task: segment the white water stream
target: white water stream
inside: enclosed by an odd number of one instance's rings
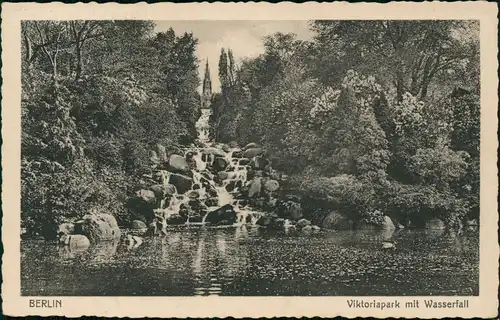
[[[238,189],[248,184],[247,177],[247,167],[239,164],[241,159],[233,157],[233,152],[241,150],[238,148],[229,148],[211,141],[209,135],[209,120],[211,113],[211,109],[202,109],[202,114],[196,124],[196,128],[198,135],[198,146],[191,145],[184,150],[186,154],[191,152],[195,165],[192,169],[193,188],[183,194],[176,192],[168,203],[162,201],[159,208],[154,210],[156,218],[162,225],[162,229],[164,233],[167,225],[167,220],[174,215],[178,215],[181,210],[183,204],[186,204],[193,199],[188,196],[195,191],[199,195],[198,199],[202,202],[207,199],[212,197],[217,198],[218,202],[217,206],[205,206],[206,213],[201,222],[190,222],[188,217],[186,224],[204,224],[209,213],[223,206],[228,204],[232,205],[237,214],[236,219],[236,225],[241,225],[247,223],[255,224],[258,219],[262,214],[253,210],[247,206],[241,206],[238,200],[233,197],[238,193]],[[228,165],[225,171],[228,174],[222,174],[226,179],[216,179],[216,175],[209,170],[214,164],[216,157],[221,157],[225,159]],[[165,170],[161,170],[163,184],[168,184],[170,179],[171,173]],[[235,185],[234,189],[229,192],[226,188],[231,182]],[[197,189],[192,189],[196,186]]]

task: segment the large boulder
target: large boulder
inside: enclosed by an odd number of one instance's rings
[[[269,164],[269,160],[259,156],[257,156],[252,159],[250,165],[251,163],[252,168],[253,168],[256,170],[262,170],[268,166]]]
[[[136,197],[146,204],[151,204],[155,203],[156,199],[154,191],[142,189],[136,192]]]
[[[243,150],[247,150],[253,148],[257,148],[259,147],[256,143],[252,142],[250,143],[248,143],[243,149]]]
[[[310,226],[311,224],[312,223],[308,220],[303,218],[297,221],[297,227],[299,228],[303,228],[307,226]]]
[[[157,198],[152,190],[141,189],[136,192],[135,196],[128,199],[126,206],[131,212],[133,217],[140,220],[147,221],[151,220],[153,217],[153,209],[157,207],[158,203],[157,202]]]
[[[192,188],[193,184],[193,180],[189,177],[179,174],[175,174],[175,173],[170,175],[169,183],[175,186],[179,194],[183,194],[190,190]]]
[[[437,230],[441,230],[445,229],[445,224],[441,219],[435,218],[434,219],[428,220],[425,223],[425,229]]]
[[[225,157],[215,157],[213,165],[213,169],[217,171],[217,172],[225,170],[229,164]]]
[[[237,163],[239,164],[237,165],[244,166],[249,164],[251,160],[247,158],[241,158]]]
[[[73,235],[63,234],[59,239],[59,243],[63,245],[68,246],[72,249],[85,249],[89,247],[90,243],[89,239],[85,236],[76,234],[77,235]]]
[[[84,235],[93,243],[101,241],[112,241],[120,239],[121,235],[121,232],[118,226],[115,218],[109,214],[100,213],[96,214],[87,214],[80,220],[75,223],[75,233],[78,234]]]
[[[212,224],[232,224],[236,222],[236,218],[237,214],[232,205],[228,204],[227,204],[215,210],[210,212],[209,212],[206,217],[205,222],[209,222]]]
[[[172,172],[178,173],[182,173],[184,174],[189,172],[190,168],[188,163],[184,157],[176,154],[174,154],[170,156],[168,166],[168,170]]]
[[[248,197],[251,197],[249,198],[256,196],[260,194],[262,186],[261,180],[263,179],[259,178],[256,178],[254,179],[253,179],[249,187],[248,193]]]
[[[179,214],[171,214],[167,219],[167,224],[174,225],[178,225],[185,224],[187,220],[187,217],[183,216],[182,216]]]
[[[269,180],[265,182],[264,187],[265,190],[271,192],[277,191],[279,188],[279,183],[275,180]]]
[[[344,215],[337,211],[332,211],[325,216],[322,222],[322,227],[326,229],[342,230],[346,230],[350,229],[352,225],[352,221],[349,221]]]
[[[262,154],[263,152],[262,148],[250,148],[246,150],[245,150],[243,154],[243,157],[248,158],[253,158]]]
[[[392,230],[396,229],[396,228],[392,220],[389,216],[385,215],[384,215],[382,224],[380,225],[381,229],[386,230]]]
[[[202,150],[202,154],[208,155],[212,155],[221,157],[225,157],[226,155],[226,154],[222,149],[211,147],[207,147],[209,148],[205,148]]]
[[[155,184],[157,185],[152,185],[149,189],[154,192],[155,197],[158,199],[163,199],[167,197],[168,196],[169,197],[175,194],[176,192],[176,188],[174,185],[170,184]]]
[[[147,226],[143,221],[137,220],[133,220],[131,224],[131,229],[139,230],[142,229],[146,229],[147,227]]]

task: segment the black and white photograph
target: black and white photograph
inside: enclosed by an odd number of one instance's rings
[[[479,147],[480,137],[479,25],[477,21],[440,20],[373,21],[337,20],[289,21],[202,21],[74,20],[22,22],[21,271],[21,294],[32,296],[187,296],[200,295],[251,296],[456,296],[476,296],[479,291]]]
[[[2,308],[11,316],[200,317],[416,317],[493,316],[498,309],[498,212],[497,141],[498,76],[496,8],[487,3],[310,4],[135,4],[71,4],[2,5],[2,274]]]

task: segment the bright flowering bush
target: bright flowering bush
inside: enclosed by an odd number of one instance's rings
[[[394,115],[394,121],[396,125],[396,132],[399,136],[416,133],[424,127],[425,123],[424,114],[424,110],[425,104],[410,93],[406,92],[403,96],[402,102],[396,105]]]
[[[379,97],[382,92],[382,88],[380,84],[377,83],[375,77],[371,76],[366,77],[353,70],[348,70],[345,76],[342,81],[341,86],[344,90],[348,88],[354,92],[359,101],[362,106],[368,107],[372,107],[373,100],[378,97]]]
[[[372,211],[368,211],[361,214],[360,222],[363,222],[369,224],[378,225],[382,225],[385,221],[384,217],[384,213],[378,210],[374,210]]]
[[[399,103],[395,104],[393,108],[394,115],[395,131],[400,140],[410,149],[415,149],[419,147],[434,147],[441,144],[446,144],[449,139],[449,135],[452,129],[450,121],[451,112],[450,108],[433,106],[420,101],[410,93],[406,92],[403,96],[403,100]]]
[[[310,111],[309,114],[313,121],[323,123],[327,120],[325,118],[330,115],[331,112],[337,108],[338,100],[340,96],[341,91],[335,89],[331,87],[326,87],[325,90],[321,96],[314,98],[313,103],[313,107]]]

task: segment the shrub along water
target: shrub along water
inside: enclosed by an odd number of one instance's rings
[[[200,114],[199,105],[197,62],[195,55],[197,41],[190,32],[177,36],[172,29],[162,33],[153,34],[154,23],[145,21],[24,21],[22,25],[23,45],[22,80],[22,223],[30,233],[53,234],[58,222],[82,217],[87,212],[113,213],[121,224],[130,221],[130,216],[124,204],[140,183],[142,175],[151,173],[151,151],[159,144],[171,149],[183,143],[193,142],[196,136],[195,123]]]
[[[477,27],[471,22],[437,21],[431,24],[414,21],[367,21],[362,23],[345,21],[314,21],[311,26],[316,35],[312,41],[299,40],[292,34],[277,33],[264,38],[265,52],[255,58],[243,60],[237,71],[226,62],[233,58],[230,50],[222,51],[219,66],[219,75],[223,84],[221,93],[213,97],[212,135],[220,141],[257,142],[267,150],[275,168],[290,176],[289,192],[300,195],[305,217],[317,220],[334,212],[335,217],[344,216],[347,220],[383,223],[382,212],[403,225],[423,226],[430,219],[441,219],[449,226],[458,226],[466,219],[479,219],[479,64]],[[457,29],[473,36],[459,38],[455,36]],[[396,40],[392,35],[396,33],[404,35]]]

